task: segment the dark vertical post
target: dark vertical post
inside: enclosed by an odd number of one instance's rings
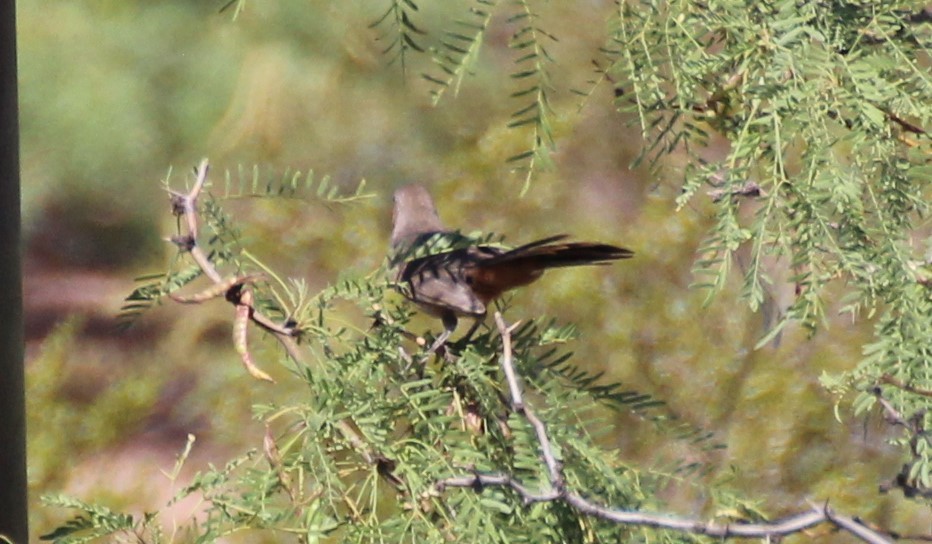
[[[25,435],[25,410],[21,265],[19,170],[19,151],[15,6],[14,0],[0,0],[0,534],[18,544],[26,544],[28,540]]]

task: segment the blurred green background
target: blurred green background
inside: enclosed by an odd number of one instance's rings
[[[254,166],[273,179],[287,169],[312,170],[348,188],[365,178],[376,197],[348,207],[328,207],[312,202],[242,201],[231,206],[249,236],[250,249],[285,275],[304,278],[314,287],[375,269],[386,251],[393,187],[417,180],[432,188],[443,219],[452,226],[505,233],[513,244],[560,232],[630,247],[637,258],[611,267],[556,272],[515,297],[510,320],[546,314],[580,325],[581,340],[571,347],[585,367],[668,401],[670,414],[713,431],[726,448],[712,455],[669,440],[636,416],[619,415],[617,454],[635,466],[684,459],[710,463],[705,482],[726,482],[774,515],[806,508],[805,500],[829,500],[837,509],[902,532],[928,530],[928,511],[876,489],[900,467],[896,452],[883,444],[889,430],[879,418],[834,420],[833,399],[817,384],[818,375],[853,367],[870,325],[835,319],[812,340],[790,327],[777,344],[752,349],[793,293],[781,263],[771,263],[773,298],[761,314],[751,314],[738,299],[738,281],[704,307],[705,293],[690,289],[692,259],[712,219],[702,200],[675,212],[681,157],[668,156],[658,175],[628,168],[643,142],[628,118],[614,111],[610,87],[599,88],[584,104],[570,89],[586,88],[613,1],[542,2],[540,24],[560,40],[551,44],[555,141],[554,169],[538,173],[527,196],[520,197],[523,178],[504,159],[526,148],[528,134],[505,126],[517,108],[509,25],[502,18],[492,26],[474,76],[435,107],[420,73],[435,70],[427,55],[409,57],[407,77],[380,52],[388,45],[370,25],[388,5],[369,1],[248,2],[236,20],[219,2],[20,1],[18,5],[24,231],[27,237],[25,275],[32,533],[46,533],[69,514],[39,506],[39,493],[62,491],[91,502],[138,511],[159,509],[192,472],[261,443],[263,427],[251,419],[251,404],[291,395],[285,368],[267,368],[282,385],[257,384],[244,373],[229,340],[232,311],[222,302],[193,307],[158,306],[127,333],[116,333],[114,317],[138,274],[163,270],[175,251],[162,240],[175,231],[161,182],[172,167],[171,182],[179,188],[201,156],[210,158],[215,181],[223,171]],[[417,23],[429,31],[424,44],[433,44],[449,21],[464,14],[464,2],[422,2]],[[707,492],[685,484],[668,490],[671,509],[685,515],[710,515]],[[180,482],[165,477],[190,432],[198,438]],[[195,506],[182,504],[171,511],[182,522]],[[424,318],[421,331],[438,325]]]

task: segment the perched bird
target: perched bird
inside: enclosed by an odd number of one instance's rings
[[[444,228],[428,191],[422,185],[412,184],[397,189],[394,195],[393,226],[391,244],[398,266],[396,281],[404,295],[428,313],[442,318],[444,330],[431,346],[430,352],[440,348],[456,328],[459,316],[477,319],[467,336],[472,334],[486,314],[488,305],[507,291],[534,282],[548,269],[573,266],[605,264],[611,261],[633,257],[633,251],[608,244],[585,242],[564,242],[566,235],[551,236],[510,250],[490,246],[472,245],[431,255],[409,258],[445,233],[450,237],[456,234]]]

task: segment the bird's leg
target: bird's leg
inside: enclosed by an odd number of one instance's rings
[[[455,358],[451,352],[452,344],[448,347],[446,343],[458,323],[454,314],[450,314],[449,319],[445,315],[443,319],[445,330],[441,335],[434,343],[428,352],[429,353],[435,352],[451,363]],[[483,322],[483,318],[480,317],[475,319],[472,325],[465,335],[460,338],[455,344],[459,353],[460,350],[459,346],[465,346]]]
[[[443,348],[446,342],[454,331],[459,321],[453,312],[444,312],[441,317],[444,328],[444,330],[434,341],[427,353],[434,353]]]

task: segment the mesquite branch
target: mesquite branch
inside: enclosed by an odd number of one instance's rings
[[[189,192],[183,193],[170,191],[173,212],[183,217],[187,233],[171,239],[182,250],[188,252],[205,275],[212,281],[213,285],[198,295],[191,297],[171,296],[178,302],[200,302],[214,296],[225,295],[236,308],[236,314],[234,332],[234,341],[245,366],[253,377],[268,381],[273,381],[270,376],[256,367],[252,361],[245,343],[245,324],[248,319],[272,333],[288,354],[298,364],[303,364],[303,357],[294,338],[294,331],[276,323],[266,316],[257,311],[252,302],[252,296],[246,285],[256,279],[257,275],[249,275],[241,277],[224,278],[209,259],[198,242],[199,224],[198,219],[197,200],[206,183],[209,167],[207,159],[203,159],[196,170],[196,180]]]
[[[567,488],[561,463],[556,457],[545,425],[522,400],[521,386],[513,364],[511,333],[515,325],[508,327],[497,311],[494,318],[503,341],[502,367],[511,395],[512,408],[527,419],[536,433],[541,459],[548,471],[549,489],[537,490],[531,489],[509,474],[472,474],[440,480],[435,485],[440,492],[452,487],[471,488],[480,493],[485,486],[509,487],[520,496],[526,504],[538,502],[562,501],[582,514],[621,524],[652,527],[706,535],[721,538],[774,538],[800,532],[827,522],[870,544],[890,543],[891,539],[854,518],[838,514],[826,504],[811,504],[809,510],[773,522],[751,523],[723,523],[683,518],[660,514],[617,509],[598,504]]]
[[[234,345],[245,367],[254,378],[273,382],[271,377],[254,365],[246,343],[246,330],[250,321],[270,332],[283,347],[291,359],[299,366],[306,366],[304,357],[295,339],[296,331],[292,328],[278,324],[255,308],[251,291],[247,285],[261,278],[262,274],[250,274],[225,279],[210,260],[198,243],[199,227],[197,201],[206,184],[209,167],[208,160],[204,158],[196,169],[195,183],[186,194],[170,190],[172,209],[175,214],[184,218],[186,233],[170,239],[182,250],[190,253],[196,264],[211,281],[211,286],[188,298],[171,293],[171,299],[181,303],[198,303],[223,296],[235,307],[233,334]],[[394,463],[368,446],[347,420],[336,423],[336,429],[353,448],[359,453],[366,463],[378,466],[380,473],[396,486],[399,479],[391,472]]]

